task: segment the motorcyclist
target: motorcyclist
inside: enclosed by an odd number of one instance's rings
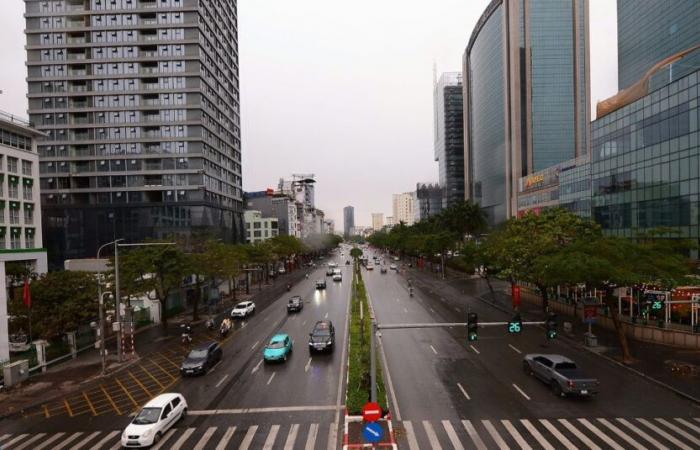
[[[192,328],[190,323],[185,323],[187,324],[181,324],[182,332],[182,342],[184,343],[188,342],[186,343],[192,342]]]
[[[410,285],[408,289],[409,293],[409,296],[412,297],[413,297],[413,287],[411,286]]]
[[[213,330],[215,327],[215,323],[213,318],[211,317],[209,317],[205,323],[208,330]]]
[[[220,333],[223,337],[224,336],[230,331],[231,327],[231,322],[230,318],[226,317],[222,322],[220,328]]]
[[[289,282],[287,285],[287,291],[290,291],[291,289],[291,285]]]

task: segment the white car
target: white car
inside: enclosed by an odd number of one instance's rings
[[[342,281],[342,274],[340,273],[335,273],[332,278],[334,282],[337,282]]]
[[[121,439],[121,446],[128,448],[137,448],[151,446],[159,442],[165,433],[179,420],[185,417],[187,413],[187,405],[186,401],[182,395],[178,393],[166,393],[157,396],[146,403],[139,413],[126,428],[122,434]]]
[[[233,318],[245,318],[252,314],[254,314],[255,310],[255,304],[250,301],[245,301],[239,303],[235,305],[231,311],[230,316]]]
[[[396,264],[391,264],[389,268],[392,270],[397,270],[397,268]]]
[[[286,269],[284,267],[280,267],[278,270],[279,275],[280,274],[284,274],[286,273]]]

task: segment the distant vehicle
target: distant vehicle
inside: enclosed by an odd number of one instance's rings
[[[245,301],[239,303],[235,305],[231,311],[230,316],[233,318],[245,318],[255,313],[255,304],[250,301]]]
[[[340,273],[335,273],[332,278],[333,281],[336,282],[342,282],[342,274]]]
[[[549,385],[555,395],[563,397],[567,395],[591,396],[598,393],[599,387],[599,382],[597,379],[588,377],[579,369],[573,361],[561,355],[551,354],[528,354],[524,356],[523,364],[523,368],[527,375],[534,375]]]
[[[332,269],[332,268],[336,268],[337,267],[337,263],[333,262],[329,262],[328,265],[328,267]]]
[[[333,273],[334,275],[337,274],[342,274],[342,269],[338,268],[334,268],[336,269],[333,269]]]
[[[322,321],[317,321],[312,331],[309,335],[309,350],[311,353],[321,351],[333,351],[335,340],[335,330],[332,322],[328,320],[320,320]]]
[[[141,410],[125,429],[121,437],[121,446],[129,448],[148,447],[156,444],[161,440],[163,436],[178,420],[184,418],[187,413],[187,404],[185,399],[180,393],[165,393],[155,397],[146,403]]]
[[[400,262],[400,258],[396,256],[393,258],[393,260],[398,262],[399,260]]]
[[[269,272],[269,276],[270,278],[274,278],[278,275],[277,274],[274,270],[270,270]]]
[[[372,270],[374,269],[374,265],[371,263],[367,263],[366,268],[368,270]]]
[[[329,267],[326,271],[326,276],[332,276],[334,273],[334,269],[333,269]]]
[[[397,270],[397,265],[395,264],[391,264],[389,268],[392,270],[396,270],[395,271]]]
[[[316,289],[326,289],[326,281],[324,280],[317,280],[316,283]]]
[[[381,266],[380,271],[380,273],[385,274],[387,273],[387,269],[386,266]]]
[[[263,352],[264,362],[282,361],[286,361],[289,356],[292,352],[293,343],[289,335],[285,333],[279,333],[273,336],[268,345],[264,348]]]
[[[286,273],[286,269],[284,267],[280,267],[278,270],[279,275],[280,274],[284,274]]]
[[[300,312],[303,308],[303,301],[301,297],[299,296],[295,296],[290,298],[287,305],[287,309],[288,313],[295,312]]]
[[[217,342],[210,342],[198,346],[191,351],[182,363],[181,366],[180,371],[183,376],[194,375],[200,375],[204,374],[218,362],[221,360],[222,354],[222,350],[220,346]]]

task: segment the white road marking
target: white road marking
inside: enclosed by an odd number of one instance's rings
[[[433,450],[443,450],[440,444],[436,434],[432,426],[429,421],[423,419],[422,423],[424,427],[427,436],[430,444]]]
[[[257,425],[252,425],[248,430],[239,448],[239,450],[247,450],[249,447],[253,439],[258,427]]]
[[[119,435],[120,432],[115,430],[110,433],[105,437],[96,443],[92,445],[92,448],[103,448],[103,447],[108,441],[112,440],[115,436]],[[14,450],[20,450],[22,449],[18,448]]]
[[[388,386],[391,397],[391,403],[393,407],[395,413],[395,417],[397,421],[401,421],[401,415],[389,369],[389,367],[380,337],[378,340],[379,344],[378,347],[381,357],[384,370],[385,379]],[[376,317],[376,316],[372,307],[372,300],[371,295],[367,291],[368,302],[372,315]],[[349,328],[346,323],[346,332],[348,328]]]
[[[327,319],[329,314],[328,313],[327,311],[324,316],[324,319]]]
[[[568,438],[567,438],[552,425],[548,420],[544,419],[540,419],[540,423],[544,425],[550,432],[553,435],[569,450],[577,450],[577,447],[572,444]]]
[[[263,450],[272,450],[277,435],[280,427],[280,425],[272,425],[270,430],[263,447]]]
[[[512,349],[519,354],[523,353],[518,349],[512,345],[510,344],[508,344],[511,349]]]
[[[307,372],[308,372],[309,369],[312,361],[312,358],[310,357],[306,365],[305,366],[304,371]]]
[[[66,447],[72,442],[82,435],[83,435],[83,432],[76,432],[71,435],[65,440],[60,443],[55,447],[52,448],[55,450],[59,450],[65,447]]]
[[[0,436],[0,442],[4,441],[4,440],[8,439],[13,435],[9,434],[2,434],[4,435]]]
[[[46,433],[39,433],[28,440],[24,442],[20,445],[16,447],[13,448],[13,450],[22,450],[30,445],[34,442],[41,439],[42,437],[46,435]],[[118,431],[116,431],[109,435],[112,436],[118,433]],[[9,446],[11,442],[9,442],[5,445]],[[0,445],[1,448],[3,446],[1,445]]]
[[[28,434],[21,434],[10,440],[4,444],[0,448],[3,448],[8,447],[17,442],[23,439],[28,436],[30,435]]]
[[[437,355],[437,352],[435,348],[431,345],[430,346],[430,347],[433,352],[433,353]]]
[[[269,385],[272,381],[276,374],[276,372],[273,372],[269,379],[268,380],[266,384]]]
[[[442,424],[455,450],[465,450],[461,443],[452,425],[449,420],[442,420]]]
[[[193,450],[203,450],[206,445],[215,431],[217,430],[217,427],[208,427],[206,431],[195,446]]]
[[[408,313],[408,311],[406,307],[403,308],[403,309],[405,313]]]
[[[222,379],[214,386],[217,388],[219,388],[223,382],[227,379],[229,375],[227,374],[222,377]]]
[[[700,427],[693,425],[692,423],[681,418],[676,418],[675,420],[689,428],[690,428],[696,432],[696,433],[700,434]]]
[[[410,450],[420,450],[415,434],[412,423],[409,421],[402,421],[403,426]]]
[[[582,424],[608,445],[616,450],[624,450],[624,448],[618,444],[613,440],[606,434],[594,425],[584,418],[580,418],[579,421]]]
[[[673,443],[676,447],[674,448],[679,448],[685,450],[692,450],[691,448],[662,429],[661,429],[646,419],[638,418],[637,421],[643,424],[654,431],[662,436],[667,440]]]
[[[314,450],[318,428],[318,424],[315,423],[310,425],[309,432],[307,436],[307,438],[305,446],[305,450]]]
[[[235,426],[230,426],[227,430],[224,435],[221,439],[215,450],[225,450],[230,440],[235,432],[236,428]]]
[[[462,420],[462,423],[475,445],[478,450],[487,450],[487,448],[483,441],[472,424],[470,420]]]
[[[482,420],[482,423],[498,446],[500,450],[508,450],[509,448],[505,441],[502,438],[492,423],[488,420]]]
[[[562,424],[574,435],[582,442],[588,446],[592,450],[601,450],[601,448],[592,441],[585,435],[582,433],[567,420],[565,419],[559,419],[559,422]]]
[[[306,322],[306,321],[305,319],[302,323],[302,326],[305,326]]]
[[[330,450],[335,450],[337,446],[337,439],[338,441],[337,435],[338,423],[331,423],[329,426],[328,442],[327,449]]]
[[[72,447],[71,446],[71,450],[78,450],[82,448],[83,446],[96,437],[101,433],[99,432],[93,432],[82,440]]]
[[[458,386],[460,390],[466,398],[467,400],[471,400],[470,396],[468,394],[461,384],[459,383],[457,383],[457,387]]]
[[[470,347],[476,354],[480,354],[479,350],[478,350],[472,345],[470,345]]]
[[[656,418],[655,420],[660,423],[661,423],[683,437],[689,441],[694,443],[700,449],[700,440],[668,421],[664,419],[660,418]]]
[[[455,311],[460,312],[461,312],[461,309],[458,307],[454,307]]]
[[[514,383],[511,385],[527,400],[531,400],[531,398],[518,386]]]
[[[251,348],[251,350],[254,350],[260,342],[259,340],[255,342]]]
[[[599,417],[598,421],[612,431],[621,438],[638,450],[645,450],[646,447],[638,443],[635,439],[628,435],[616,426],[611,423],[607,420]]]
[[[626,420],[622,418],[617,418],[617,421],[628,427],[631,430],[661,450],[668,450],[668,447],[663,445],[655,439],[642,430],[637,427],[633,424]]]
[[[522,436],[512,424],[509,420],[501,420],[502,424],[521,448],[523,450],[532,450],[532,449]]]
[[[212,373],[222,362],[220,359],[207,373]]]
[[[293,450],[294,445],[298,431],[299,427],[299,424],[292,424],[288,435],[285,443],[284,450]]]
[[[164,446],[164,445],[174,434],[176,430],[175,428],[172,428],[163,436],[158,444],[152,447],[152,450],[157,450]]]
[[[521,423],[527,428],[531,435],[535,437],[535,438],[539,443],[545,450],[555,450],[547,441],[537,429],[531,424],[529,420],[525,419],[521,419]]]
[[[252,374],[254,374],[260,367],[263,362],[263,359],[261,359],[258,363],[252,370]]]
[[[328,411],[343,410],[344,405],[337,406],[335,405],[324,405],[314,406],[291,406],[269,407],[251,408],[229,409],[198,410],[188,411],[188,415],[195,416],[219,415],[238,414],[264,413],[283,412],[317,411]]]
[[[189,437],[195,430],[195,428],[191,427],[190,427],[186,429],[186,430],[175,443],[171,448],[171,450],[179,450]]]
[[[51,437],[44,441],[36,447],[34,448],[37,450],[41,450],[46,447],[47,447],[64,435],[65,435],[65,432],[59,432]],[[0,441],[2,440],[1,438]]]
[[[434,313],[435,313],[435,311],[431,306],[430,308],[431,312]]]

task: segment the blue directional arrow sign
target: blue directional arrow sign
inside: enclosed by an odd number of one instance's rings
[[[375,422],[370,422],[365,425],[363,429],[363,434],[366,442],[374,444],[380,442],[384,435],[384,431],[382,427],[379,423]]]

